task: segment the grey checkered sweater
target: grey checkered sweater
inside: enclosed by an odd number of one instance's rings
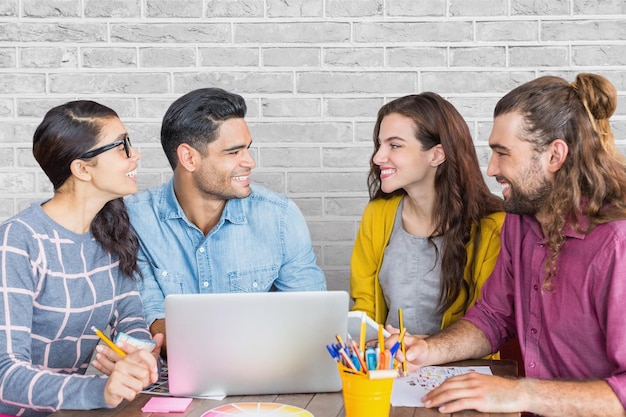
[[[150,338],[143,315],[143,307],[134,281],[122,275],[118,267],[118,259],[107,253],[90,233],[76,234],[62,227],[47,216],[38,202],[0,225],[0,414],[27,416],[45,416],[59,409],[87,409],[107,407],[103,395],[106,377],[84,374],[99,338],[89,329],[93,326],[104,330],[109,324],[115,332],[122,331],[142,339]]]

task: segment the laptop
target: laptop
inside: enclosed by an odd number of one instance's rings
[[[336,364],[326,349],[326,345],[334,342],[337,334],[343,336],[347,333],[348,294],[344,291],[316,291],[312,292],[283,292],[168,295],[165,300],[166,330],[170,395],[183,396],[216,396],[335,392],[342,388]]]

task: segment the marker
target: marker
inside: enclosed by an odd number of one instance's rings
[[[371,347],[368,347],[366,351],[366,361],[368,370],[372,371],[377,369],[377,361],[375,349]]]
[[[122,358],[126,356],[126,353],[123,351],[108,338],[104,333],[99,330],[94,326],[92,326],[91,329],[93,331],[97,334],[102,341],[103,341],[114,351]]]
[[[404,341],[404,339],[402,336],[401,345],[401,351],[403,355],[402,368],[403,373],[406,375],[407,371],[406,356],[406,349]],[[401,336],[406,330],[404,327],[403,320],[402,310],[400,307],[398,310],[400,332]]]

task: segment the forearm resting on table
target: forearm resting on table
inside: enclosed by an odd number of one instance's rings
[[[557,416],[580,417],[601,417],[626,416],[626,411],[615,393],[606,381],[599,381],[577,382],[528,379],[522,379],[520,386],[523,393],[519,393],[528,403],[526,411],[546,417]]]
[[[425,339],[428,345],[429,355],[429,364],[439,364],[461,360],[475,358],[480,358],[491,353],[491,347],[489,341],[481,330],[469,321],[465,320],[460,320],[440,332],[433,335]]]

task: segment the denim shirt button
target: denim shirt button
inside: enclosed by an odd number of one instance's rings
[[[205,252],[205,248],[204,247],[200,247],[199,250],[200,253],[204,253]]]
[[[209,283],[206,281],[204,281],[202,285],[204,286],[202,287],[206,287],[205,288],[209,286]]]
[[[251,285],[255,288],[259,287],[258,286],[258,283],[256,282],[255,282]]]
[[[167,271],[162,271],[162,276],[164,276],[164,277],[168,275]]]

